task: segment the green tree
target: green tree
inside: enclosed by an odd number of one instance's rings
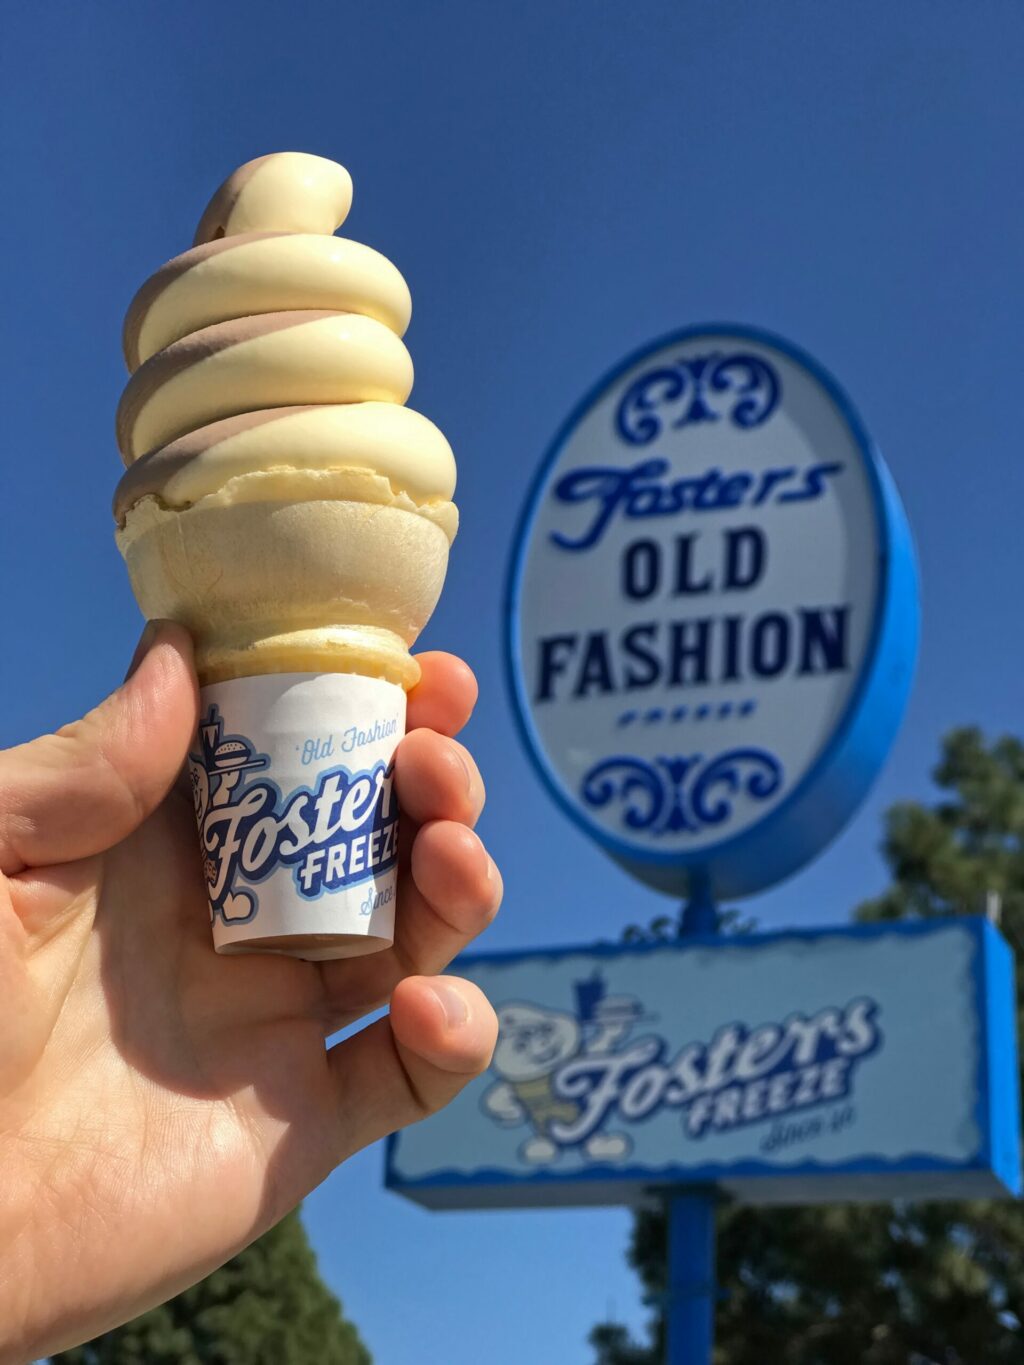
[[[297,1209],[220,1269],[165,1304],[102,1337],[54,1357],[55,1365],[371,1365],[371,1359],[354,1326],[345,1319],[339,1302],[322,1281]]]
[[[724,1296],[717,1311],[715,1365],[1024,1365],[1024,1205],[1014,1202],[975,1202],[757,1209],[723,1206],[718,1219],[718,1269]],[[893,880],[889,890],[855,912],[861,920],[919,919],[975,912],[1001,905],[1001,927],[1015,949],[1024,944],[1024,744],[1011,737],[987,745],[978,729],[960,729],[948,735],[934,776],[942,797],[934,804],[900,803],[887,813],[884,850]],[[662,1215],[644,1211],[635,1221],[629,1256],[653,1305],[660,1303],[665,1290],[666,1230]],[[616,1325],[604,1324],[591,1335],[598,1365],[661,1365],[665,1355],[661,1314],[653,1319],[647,1344],[640,1346]],[[1018,983],[1018,1019],[1024,1002],[1023,981]]]

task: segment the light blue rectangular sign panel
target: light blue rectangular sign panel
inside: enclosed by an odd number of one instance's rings
[[[426,1206],[440,1208],[630,1203],[664,1184],[714,1185],[748,1203],[998,1196],[1020,1192],[1019,1107],[1012,956],[1001,936],[983,919],[963,919],[685,942],[649,947],[576,949],[465,958],[456,969],[482,987],[498,1012],[501,1028],[493,1066],[441,1113],[403,1132],[388,1147],[387,1184]]]

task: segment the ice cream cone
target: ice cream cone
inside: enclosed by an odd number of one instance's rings
[[[571,1123],[580,1115],[579,1105],[570,1100],[561,1099],[555,1095],[552,1074],[547,1074],[531,1079],[511,1082],[512,1091],[537,1133],[547,1135],[553,1123]]]
[[[247,163],[217,192],[201,221],[195,248],[167,264],[140,289],[125,321],[125,353],[133,373],[118,410],[118,440],[127,468],[114,498],[118,541],[143,613],[182,622],[194,636],[203,714],[192,769],[216,945],[220,951],[269,950],[320,958],[372,951],[392,941],[396,871],[391,759],[404,728],[405,694],[420,672],[409,650],[437,604],[457,523],[454,458],[445,438],[427,419],[403,406],[412,384],[412,365],[401,339],[411,311],[407,287],[395,267],[369,248],[330,235],[348,213],[352,184],[341,166],[303,153],[284,153]],[[217,765],[214,740],[260,757],[235,769]]]

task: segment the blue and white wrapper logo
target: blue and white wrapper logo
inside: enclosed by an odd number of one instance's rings
[[[399,814],[393,780],[394,753],[405,731],[406,697],[401,686],[354,674],[284,674],[241,678],[202,688],[199,733],[189,764],[215,946],[218,952],[244,951],[251,941],[310,935],[344,936],[332,944],[281,944],[281,950],[312,959],[364,954],[388,946],[393,940]]]

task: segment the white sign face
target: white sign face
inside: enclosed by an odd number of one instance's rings
[[[556,794],[589,832],[626,860],[689,864],[762,824],[802,787],[849,717],[875,648],[882,596],[885,513],[875,461],[859,423],[829,379],[783,344],[750,333],[721,330],[686,334],[628,363],[573,417],[543,471],[519,550],[512,591],[511,652],[517,698],[531,746]]]

